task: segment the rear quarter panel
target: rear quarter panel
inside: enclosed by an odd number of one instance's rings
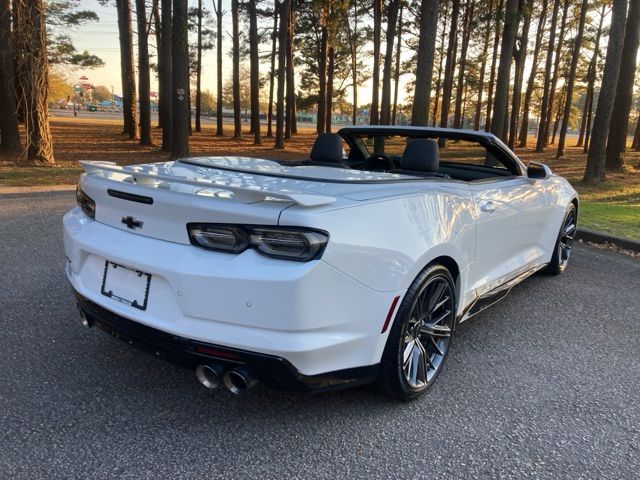
[[[450,256],[458,265],[460,272],[458,283],[458,308],[467,304],[471,298],[468,281],[475,256],[475,211],[471,194],[465,186],[458,187],[438,186],[422,193],[365,202],[355,202],[342,208],[328,209],[309,209],[294,206],[283,211],[280,218],[280,225],[295,225],[319,228],[329,232],[330,240],[321,259],[375,291],[399,291],[407,289],[421,270],[434,259],[440,256]]]

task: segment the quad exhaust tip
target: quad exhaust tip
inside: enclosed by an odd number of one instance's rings
[[[205,387],[212,390],[219,388],[222,382],[222,377],[224,373],[224,368],[219,365],[199,365],[196,369],[196,376],[199,382]]]
[[[224,375],[223,380],[225,385],[231,393],[237,396],[243,396],[246,392],[257,384],[257,380],[253,377],[249,371],[243,367],[239,367],[228,371]]]

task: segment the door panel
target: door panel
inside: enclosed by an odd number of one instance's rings
[[[511,179],[471,184],[477,215],[476,256],[475,269],[475,292],[480,295],[494,288],[511,277],[540,263],[544,249],[541,244],[548,207],[546,187],[543,181],[531,183],[527,178],[518,177]]]

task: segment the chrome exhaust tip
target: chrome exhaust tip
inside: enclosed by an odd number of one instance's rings
[[[82,326],[86,328],[90,328],[91,326],[91,322],[90,324],[89,320],[83,310],[79,308],[78,311],[79,311],[79,315]]]
[[[223,378],[225,386],[227,387],[230,392],[237,396],[242,396],[250,389],[255,386],[258,382],[245,367],[238,367],[225,373]]]
[[[219,365],[199,365],[196,369],[196,376],[199,382],[205,387],[209,389],[214,390],[220,387],[222,377],[224,373],[224,368]]]

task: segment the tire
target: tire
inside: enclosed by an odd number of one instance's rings
[[[448,355],[455,328],[456,314],[455,310],[456,300],[455,283],[448,269],[441,265],[436,264],[428,267],[419,274],[408,290],[399,309],[389,335],[382,358],[380,371],[376,384],[382,393],[396,400],[406,401],[414,399],[422,394],[432,385],[442,369]]]
[[[551,260],[544,269],[543,272],[549,275],[558,275],[563,273],[566,269],[568,265],[571,253],[573,241],[577,227],[577,211],[575,206],[572,202],[568,207],[563,220],[554,248]]]

